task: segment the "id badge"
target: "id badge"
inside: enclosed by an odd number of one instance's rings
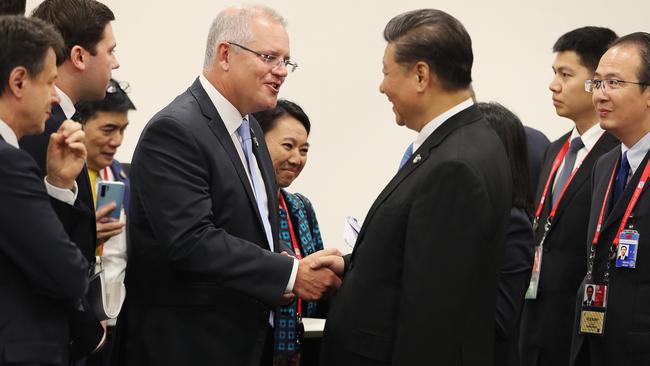
[[[607,286],[602,284],[598,284],[586,283],[583,288],[583,294],[580,317],[580,333],[583,334],[602,335],[604,332],[605,321],[607,302]]]
[[[530,282],[527,290],[525,294],[525,299],[530,300],[536,299],[538,290],[542,259],[543,251],[543,245],[537,245],[535,249],[534,261],[532,271]]]
[[[636,268],[636,260],[638,251],[639,235],[638,231],[634,230],[623,230],[619,237],[619,244],[617,247],[615,266],[618,268]]]

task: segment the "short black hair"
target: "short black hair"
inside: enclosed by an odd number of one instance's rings
[[[85,101],[77,103],[75,106],[80,118],[79,122],[84,124],[94,116],[98,112],[115,112],[122,113],[137,109],[119,82],[113,79],[110,79],[108,90],[103,100],[97,101]]]
[[[0,0],[0,15],[24,15],[26,8],[26,0]]]
[[[24,66],[32,77],[41,73],[45,65],[45,60],[49,49],[53,49],[56,55],[58,66],[63,60],[63,41],[60,35],[53,27],[38,19],[32,19],[19,15],[0,16],[0,95],[4,92],[8,84],[10,74],[15,67]]]
[[[76,45],[81,46],[93,55],[96,55],[96,46],[102,39],[105,28],[111,21],[115,20],[114,14],[106,5],[94,0],[45,0],[33,11],[32,16],[43,20],[53,25],[61,34],[65,42],[66,59],[70,58],[70,51]]]
[[[264,133],[265,134],[272,129],[273,129],[279,119],[286,116],[292,117],[299,121],[304,127],[309,136],[311,125],[309,118],[300,106],[291,101],[283,99],[278,99],[275,109],[266,110],[254,113],[253,114],[254,118],[258,121]]]
[[[486,103],[482,102],[477,104],[485,119],[490,125],[499,137],[503,144],[509,159],[512,175],[512,198],[513,206],[519,208],[526,210],[530,215],[532,211],[533,199],[531,189],[530,171],[529,168],[526,135],[524,127],[520,120],[515,114],[499,103],[494,102]]]
[[[395,62],[410,65],[423,60],[441,81],[442,87],[449,91],[455,91],[469,88],[472,80],[471,72],[473,61],[472,43],[469,35],[463,25],[454,17],[442,11],[434,9],[420,9],[401,14],[391,19],[386,26],[384,32],[384,37],[386,41],[395,45]]]
[[[556,53],[568,51],[572,51],[576,53],[584,66],[592,72],[595,72],[600,59],[609,47],[609,46],[617,37],[616,33],[609,28],[590,26],[586,26],[569,31],[560,37],[555,43],[552,51]]]
[[[637,77],[640,83],[649,84],[650,82],[650,34],[645,32],[635,32],[619,38],[612,43],[611,47],[626,44],[632,44],[638,48],[641,64],[637,73]],[[639,85],[643,91],[649,85]]]

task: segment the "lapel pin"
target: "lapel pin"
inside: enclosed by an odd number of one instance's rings
[[[254,135],[253,138],[252,137],[254,143],[256,147],[259,147],[259,144],[256,137]]]
[[[420,154],[418,154],[414,157],[413,162],[415,164],[416,164],[420,162],[421,160],[422,159]]]

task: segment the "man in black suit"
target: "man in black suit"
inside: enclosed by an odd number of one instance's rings
[[[602,335],[579,334],[581,309],[577,300],[577,315],[571,353],[573,365],[576,359],[586,355],[590,366],[611,365],[642,366],[650,364],[650,290],[648,279],[650,275],[650,258],[648,251],[650,244],[650,197],[647,180],[650,169],[648,162],[650,146],[650,33],[638,32],[617,39],[602,57],[594,74],[587,86],[593,92],[593,102],[600,117],[600,125],[620,140],[622,144],[600,158],[595,166],[593,176],[593,192],[588,231],[588,243],[594,255],[592,276],[585,277],[585,283],[607,284],[607,289],[605,322]],[[615,252],[618,241],[628,246],[637,245],[638,250],[635,267],[617,267],[615,257],[610,254]],[[634,200],[635,193],[640,195]]]
[[[68,237],[54,211],[47,192],[57,192],[63,196],[70,211],[77,191],[74,179],[83,167],[86,152],[83,142],[84,134],[79,124],[68,121],[52,134],[48,150],[47,175],[45,183],[33,158],[18,148],[18,139],[25,135],[41,133],[53,103],[59,102],[53,86],[57,73],[57,60],[62,60],[63,44],[61,37],[52,27],[37,19],[27,19],[22,16],[2,16],[0,20],[0,183],[0,300],[0,365],[68,365],[69,353],[69,314],[86,291],[88,263],[80,251]]]
[[[271,160],[259,125],[250,113],[275,107],[278,92],[286,77],[297,65],[290,59],[289,42],[283,18],[273,10],[262,6],[236,6],[217,14],[209,32],[203,72],[187,90],[152,118],[144,130],[136,148],[131,167],[131,197],[129,218],[130,248],[126,279],[127,300],[118,320],[115,364],[124,366],[169,365],[271,365],[273,344],[270,313],[273,307],[291,300],[291,293],[309,300],[318,298],[331,287],[339,287],[340,279],[329,269],[312,270],[310,265],[321,253],[299,260],[283,255],[278,236],[278,199]]]
[[[617,144],[616,139],[601,129],[598,124],[599,118],[591,102],[591,95],[584,90],[584,81],[591,77],[600,57],[616,36],[610,29],[596,27],[584,27],[570,31],[559,38],[552,49],[556,54],[553,66],[554,76],[549,86],[557,115],[570,119],[574,124],[573,129],[549,146],[543,163],[536,195],[534,200],[536,256],[535,268],[540,269],[536,295],[532,284],[529,289],[523,310],[520,338],[520,352],[523,366],[552,366],[568,364],[571,335],[574,318],[576,292],[586,269],[584,255],[591,193],[589,179],[595,160]]]
[[[24,138],[20,141],[21,148],[30,153],[44,173],[48,137],[61,126],[64,120],[72,119],[75,112],[74,104],[83,100],[102,100],[111,77],[111,71],[119,66],[114,54],[116,44],[111,24],[114,16],[110,9],[101,3],[94,0],[45,0],[34,11],[32,15],[51,24],[62,34],[65,44],[65,60],[58,68],[58,77],[56,81],[56,90],[60,101],[52,107],[51,115],[46,124],[44,133]],[[119,222],[103,222],[103,218],[111,211],[107,208],[99,211],[95,215],[93,199],[88,177],[88,171],[84,168],[76,179],[79,190],[74,212],[62,214],[57,208],[58,202],[53,203],[68,234],[91,264],[95,262],[95,251],[97,240],[104,240],[124,225]],[[99,347],[104,339],[104,330],[98,319],[90,311],[90,306],[86,303],[83,311],[77,311],[72,319],[73,357],[78,358],[85,356]]]
[[[472,101],[470,88],[473,57],[470,38],[462,24],[450,15],[433,8],[404,13],[393,18],[385,27],[384,36],[388,43],[383,60],[384,78],[379,89],[392,102],[397,124],[418,132],[415,142],[408,147],[402,166],[368,211],[353,252],[346,259],[321,257],[319,263],[330,267],[344,277],[342,286],[333,301],[326,323],[321,355],[321,366],[406,365],[491,365],[494,345],[494,323],[497,279],[511,204],[511,176],[508,160],[502,143]],[[455,253],[453,260],[446,255],[451,247]]]

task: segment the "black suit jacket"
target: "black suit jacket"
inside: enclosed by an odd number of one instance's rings
[[[493,360],[495,303],[497,279],[511,204],[511,177],[507,157],[500,140],[484,119],[476,106],[471,106],[450,118],[432,133],[381,193],[368,213],[347,266],[342,286],[333,301],[326,323],[321,355],[321,366],[397,365],[401,366],[431,364],[450,365],[491,365]]]
[[[534,254],[534,240],[531,222],[525,210],[513,207],[510,212],[510,219],[505,240],[505,252],[502,263],[496,299],[495,365],[510,366],[520,366],[519,348],[519,325],[524,302],[524,296],[530,280]]]
[[[85,166],[82,171],[76,179],[78,188],[77,199],[73,206],[51,197],[51,204],[70,238],[78,247],[91,265],[95,262],[96,234],[96,228],[93,199],[87,170]],[[90,354],[97,346],[103,337],[103,330],[98,320],[91,310],[86,298],[81,310],[75,312],[71,318],[72,358],[77,359]],[[51,117],[46,121],[44,134],[23,137],[19,142],[21,149],[29,153],[40,167],[39,176],[44,177],[47,171],[46,166],[47,148],[49,143],[50,135],[58,130],[66,118],[60,105],[53,105]]]
[[[541,132],[528,126],[525,126],[527,148],[531,182],[531,192],[535,193],[537,188],[537,184],[544,159],[545,153],[550,143],[549,139]]]
[[[129,216],[130,248],[126,279],[128,297],[119,318],[116,363],[123,366],[170,365],[258,365],[267,332],[270,309],[280,302],[292,269],[292,259],[270,251],[252,189],[241,161],[226,127],[198,78],[190,88],[152,118],[141,135],[131,165],[131,199]],[[274,245],[278,251],[278,194],[271,162],[261,129],[251,116],[251,128],[259,143],[254,149],[266,188]]]
[[[13,147],[0,138],[0,239],[0,365],[18,364],[41,365],[67,365],[69,357],[68,345],[69,337],[69,314],[86,289],[87,283],[88,263],[79,250],[69,239],[53,210],[37,166],[28,154]]]
[[[525,301],[522,319],[520,340],[522,364],[527,366],[564,365],[568,363],[575,308],[575,295],[586,271],[585,251],[587,247],[586,240],[591,195],[590,178],[594,164],[598,158],[618,144],[614,137],[605,132],[584,160],[566,190],[558,206],[554,220],[545,240],[537,299]],[[552,143],[548,148],[539,180],[538,188],[534,203],[536,209],[556,155],[570,135],[570,132]],[[539,245],[551,207],[552,186],[551,185],[540,217],[538,227],[535,233],[535,244]]]
[[[611,267],[607,299],[607,311],[603,336],[583,336],[577,334],[577,323],[571,352],[573,362],[583,345],[588,342],[588,350],[591,366],[612,365],[640,366],[650,365],[650,290],[650,209],[650,196],[647,185],[640,196],[633,213],[633,218],[628,221],[640,234],[636,265],[636,269],[616,268],[614,260],[610,261]],[[602,280],[611,244],[631,197],[650,154],[648,154],[627,185],[619,201],[613,206],[609,198],[605,213],[610,212],[604,219],[596,252],[595,267],[595,278],[597,282]],[[593,198],[591,207],[587,242],[591,245],[603,200],[612,171],[619,163],[622,151],[617,146],[598,161],[593,174]],[[586,251],[582,259],[586,261]],[[577,304],[581,303],[581,295]]]

